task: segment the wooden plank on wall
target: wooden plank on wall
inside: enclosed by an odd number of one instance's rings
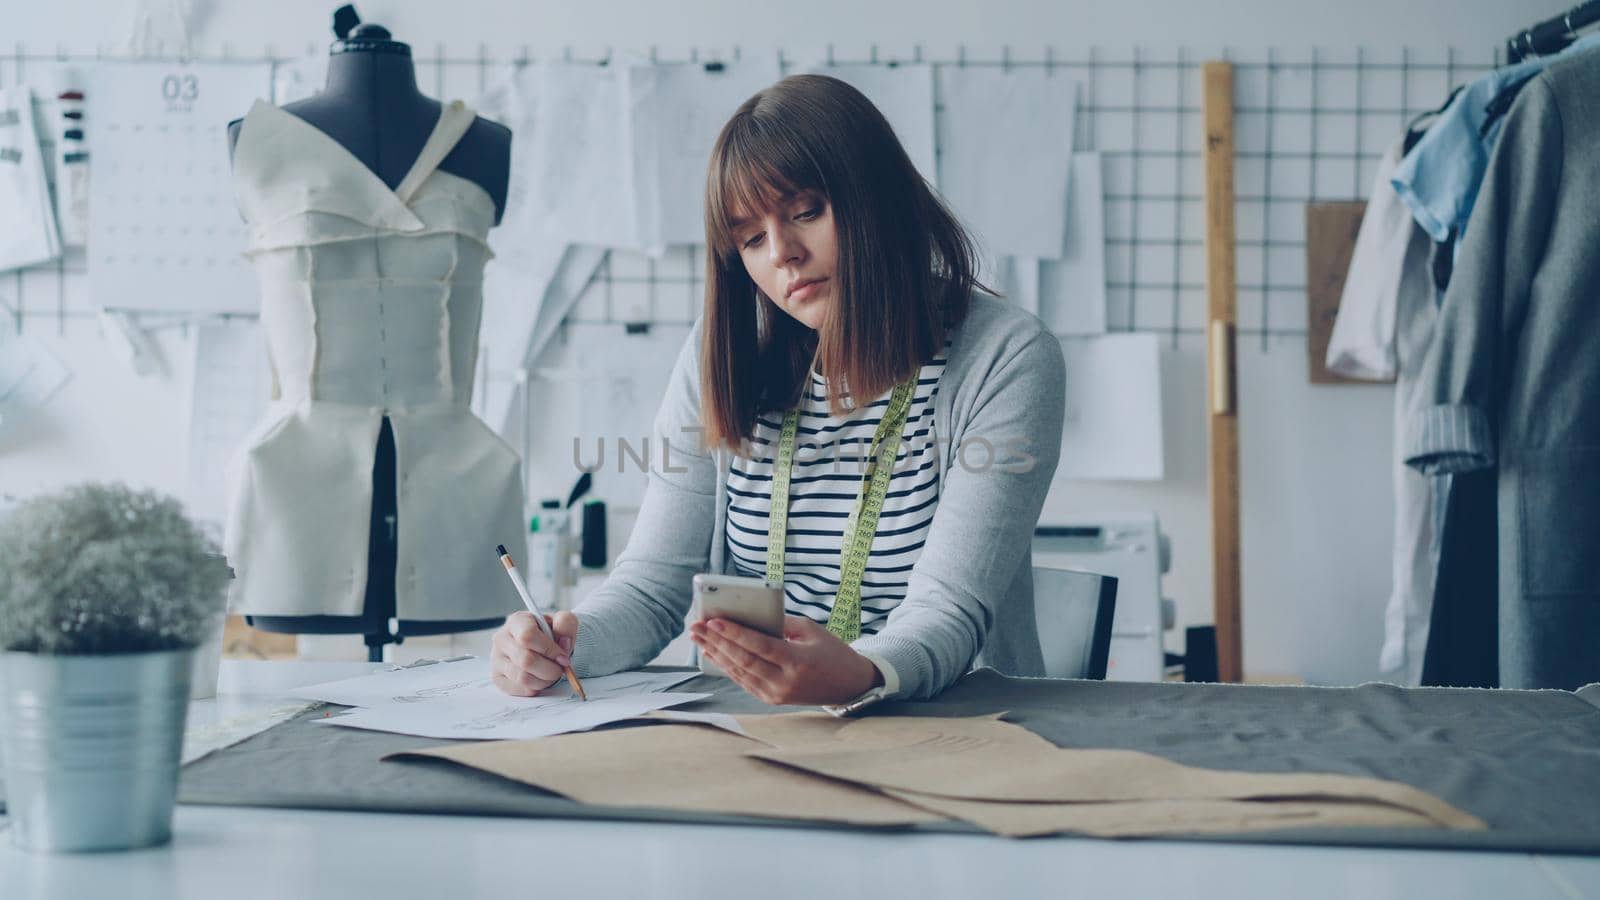
[[[1310,382],[1314,384],[1371,384],[1392,383],[1393,379],[1384,380],[1351,378],[1328,370],[1326,366],[1327,349],[1340,305],[1344,285],[1366,204],[1360,201],[1309,203],[1306,207],[1306,246],[1308,322],[1307,350]]]
[[[1239,465],[1235,348],[1237,310],[1236,234],[1235,229],[1233,66],[1224,60],[1203,63],[1203,105],[1208,316],[1208,371],[1209,477],[1213,553],[1213,595],[1219,680],[1236,683],[1243,679],[1240,542]]]

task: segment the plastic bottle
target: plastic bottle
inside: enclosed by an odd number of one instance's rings
[[[530,518],[529,549],[530,570],[540,582],[536,590],[543,595],[540,599],[553,611],[568,609],[571,546],[565,514],[558,499],[546,499],[541,502],[538,514]]]
[[[550,547],[548,575],[550,582],[552,608],[560,610],[569,609],[571,605],[571,587],[576,582],[572,563],[573,543],[568,512],[561,505],[559,501],[551,499],[541,502],[541,517],[550,519],[553,536]]]

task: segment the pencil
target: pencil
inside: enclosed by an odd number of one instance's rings
[[[555,643],[559,644],[539,608],[519,576],[511,556],[503,545],[497,545],[497,555],[523,602],[543,633]],[[587,697],[580,681],[570,666],[563,667],[565,675],[581,700],[586,701]]]

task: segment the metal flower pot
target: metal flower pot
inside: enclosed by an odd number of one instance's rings
[[[61,655],[0,652],[0,756],[3,760],[6,802],[14,842],[26,849],[45,851],[123,850],[168,842],[190,689],[193,649],[114,655]]]

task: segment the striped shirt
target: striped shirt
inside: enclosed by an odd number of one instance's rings
[[[787,612],[827,624],[839,585],[846,520],[856,505],[865,468],[865,456],[889,403],[889,393],[837,419],[829,413],[826,381],[813,372],[811,385],[801,404],[791,478],[784,579]],[[910,573],[920,554],[933,519],[938,500],[940,451],[934,432],[934,403],[949,347],[948,341],[934,360],[921,367],[861,587],[861,634],[877,634],[892,610],[905,598]],[[773,470],[783,414],[769,411],[758,418],[752,439],[752,458],[735,456],[727,481],[727,547],[738,575],[765,577]]]

